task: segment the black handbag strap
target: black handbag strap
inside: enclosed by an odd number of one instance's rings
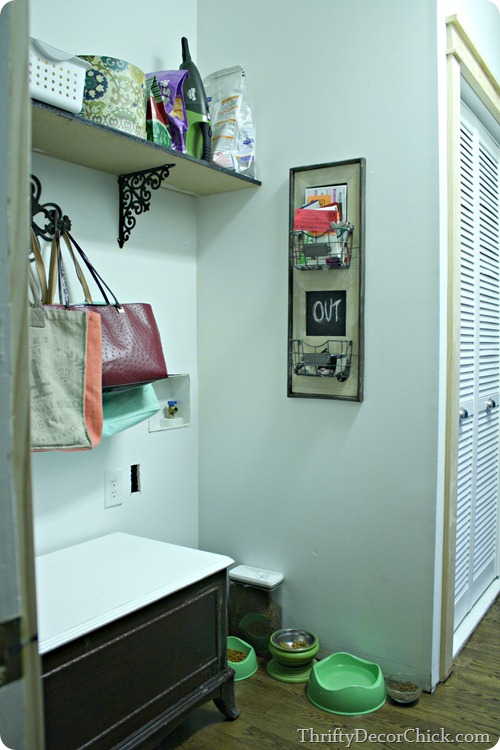
[[[73,237],[66,231],[61,232],[57,230],[52,240],[52,248],[50,262],[48,292],[48,301],[53,302],[56,286],[58,287],[60,303],[69,308],[69,295],[64,264],[61,249],[61,238],[63,238],[73,261],[78,278],[83,290],[86,303],[93,304],[92,296],[84,274],[77,257],[79,255],[92,277],[106,305],[112,304],[121,312],[122,307],[116,296],[94,267],[83,250]],[[113,298],[114,302],[110,303],[109,295]]]
[[[107,283],[103,279],[101,275],[97,271],[83,250],[68,231],[64,231],[62,235],[67,243],[72,243],[92,276],[107,305],[111,304],[105,290],[110,294],[114,301],[114,305],[116,308],[121,310],[122,307],[116,296]]]

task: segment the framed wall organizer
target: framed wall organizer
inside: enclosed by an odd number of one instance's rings
[[[327,398],[363,401],[364,228],[365,160],[361,159],[294,168],[290,170],[288,360],[288,397]]]

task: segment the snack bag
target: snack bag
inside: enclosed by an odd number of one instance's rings
[[[171,71],[160,71],[147,74],[147,78],[156,77],[156,78],[167,116],[172,142],[172,149],[182,152],[186,152],[185,136],[187,128],[187,122],[185,102],[183,92],[183,83],[189,71],[184,70],[173,70]]]
[[[146,130],[148,140],[168,148],[172,147],[172,140],[168,124],[168,120],[164,105],[155,76],[146,79],[147,112],[146,113]]]

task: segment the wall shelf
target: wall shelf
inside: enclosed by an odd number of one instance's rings
[[[164,187],[198,196],[210,195],[258,187],[261,182],[216,166],[192,157],[96,123],[32,99],[32,149],[58,159],[117,175],[130,173],[158,167],[167,163],[176,165]]]

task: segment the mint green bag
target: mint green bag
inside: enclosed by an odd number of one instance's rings
[[[102,437],[109,437],[127,429],[147,419],[157,413],[161,408],[152,384],[148,384],[124,389],[113,390],[103,393],[103,430]]]

